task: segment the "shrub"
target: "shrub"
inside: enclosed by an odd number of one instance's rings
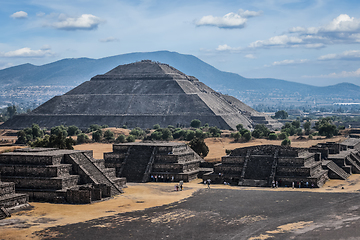
[[[126,141],[126,138],[124,134],[120,134],[116,139],[116,142],[123,143],[127,142]]]
[[[237,132],[233,134],[233,137],[235,141],[239,141],[239,140],[242,136],[240,132]]]
[[[282,132],[278,134],[278,138],[281,140],[285,139],[289,136],[286,132]]]
[[[195,136],[195,131],[191,130],[187,130],[186,132],[186,136],[184,136],[187,141],[191,141]]]
[[[211,137],[219,137],[221,136],[221,132],[220,129],[215,126],[216,127],[209,127],[209,130],[208,131]]]
[[[146,135],[145,130],[144,132],[141,128],[137,127],[135,128],[130,131],[130,135],[132,135],[136,138],[141,138]]]
[[[244,128],[242,124],[238,124],[237,126],[236,124],[236,129],[239,131]]]
[[[209,151],[209,149],[206,144],[205,145],[204,139],[194,138],[189,143],[190,148],[191,148],[201,157],[206,157]]]
[[[278,137],[276,133],[270,133],[269,136],[269,140],[277,140]]]
[[[67,137],[68,133],[67,132],[67,128],[65,126],[61,125],[60,126],[56,126],[52,128],[51,129],[51,135],[59,135],[60,132],[62,132],[63,136],[66,137]]]
[[[155,124],[154,126],[153,124],[153,129],[158,130],[156,129],[160,129],[160,125],[159,124]]]
[[[191,127],[198,128],[201,126],[201,121],[197,119],[193,119],[190,124]]]
[[[283,146],[290,146],[291,144],[291,143],[290,139],[287,138],[285,139],[281,142],[282,147]]]
[[[104,138],[109,141],[109,140],[113,140],[114,138],[114,133],[110,130],[106,130],[104,133]]]
[[[254,131],[252,132],[252,136],[256,138],[264,138],[268,137],[268,136],[270,132],[270,130],[263,124],[258,124],[260,125],[256,125]]]
[[[100,126],[96,124],[92,124],[91,126],[90,124],[89,131],[89,132],[93,132],[101,129],[101,127]]]
[[[81,133],[77,135],[77,144],[81,144],[89,141],[89,137],[84,133]]]
[[[98,130],[92,133],[92,139],[96,142],[100,142],[103,135],[102,131],[103,130],[99,129]]]
[[[151,139],[156,140],[161,140],[162,138],[162,132],[160,131],[155,131],[151,134],[150,138],[151,136]]]
[[[106,125],[102,125],[101,128],[108,128],[110,126]]]
[[[132,135],[130,135],[126,138],[127,142],[135,142],[135,137]]]
[[[250,141],[251,139],[251,135],[250,131],[247,131],[242,135],[245,141]]]
[[[81,131],[77,126],[73,125],[71,126],[69,126],[67,130],[67,132],[69,136],[73,136],[77,135],[81,133]]]

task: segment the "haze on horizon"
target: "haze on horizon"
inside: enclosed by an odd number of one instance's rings
[[[65,58],[77,58],[81,57],[98,58],[134,52],[145,52],[165,50],[194,55],[222,71],[234,72],[249,78],[274,78],[321,86],[344,82],[348,82],[360,85],[360,67],[358,63],[360,59],[360,2],[353,0],[336,1],[332,0],[274,0],[240,1],[201,0],[191,1],[138,0],[134,1],[108,0],[101,1],[87,0],[55,0],[51,1],[39,0],[0,1],[1,34],[0,39],[0,69],[27,63],[41,65]]]

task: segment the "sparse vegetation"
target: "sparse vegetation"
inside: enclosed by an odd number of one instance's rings
[[[191,127],[195,128],[199,128],[201,125],[201,121],[197,119],[193,119],[190,124]]]
[[[190,148],[194,150],[199,156],[204,158],[205,157],[208,155],[209,151],[209,149],[207,145],[205,144],[204,139],[194,138],[189,143]]]

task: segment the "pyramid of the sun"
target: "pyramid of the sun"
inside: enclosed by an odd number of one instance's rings
[[[155,124],[160,124],[163,128],[169,125],[178,126],[189,126],[192,119],[199,119],[203,124],[207,123],[211,126],[216,126],[222,129],[234,128],[239,123],[248,129],[259,123],[265,124],[272,128],[279,128],[280,124],[259,113],[235,98],[218,93],[194,77],[189,76],[166,64],[144,60],[143,61],[119,66],[104,74],[96,76],[63,95],[54,97],[28,114],[18,115],[3,124],[1,128],[19,129],[30,126],[35,123],[48,128],[59,125],[75,125],[81,128],[87,128],[92,124],[107,125],[111,127],[120,127],[124,125],[131,127],[151,128]]]

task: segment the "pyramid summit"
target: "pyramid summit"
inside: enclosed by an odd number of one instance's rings
[[[36,123],[43,127],[50,128],[59,125],[75,125],[81,128],[87,128],[92,124],[107,125],[111,127],[120,127],[124,125],[131,127],[151,128],[155,124],[160,124],[163,128],[169,125],[180,126],[189,126],[192,119],[199,119],[203,124],[207,123],[211,126],[216,126],[222,129],[235,129],[237,124],[241,124],[245,127],[250,129],[261,122],[271,128],[279,128],[281,124],[257,112],[236,98],[218,93],[194,77],[189,76],[166,64],[144,60],[143,61],[119,66],[102,75],[97,75],[61,96],[54,97],[29,113],[15,116],[3,124],[1,128],[21,129]]]

